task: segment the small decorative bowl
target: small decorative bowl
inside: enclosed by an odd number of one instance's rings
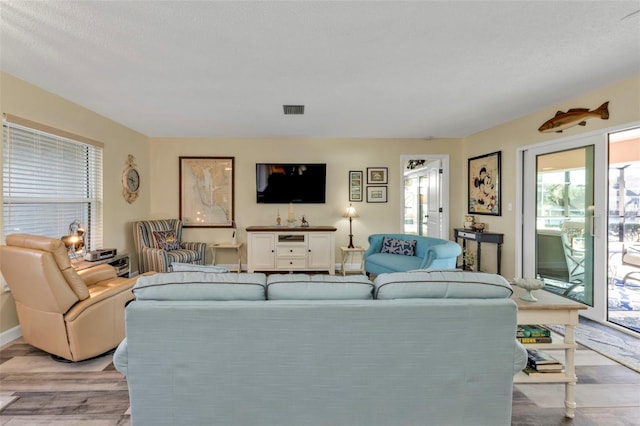
[[[533,290],[542,289],[545,285],[544,281],[536,279],[528,278],[518,278],[513,281],[515,285],[516,285],[527,290],[527,292],[523,295],[519,298],[526,301],[537,302],[537,299],[532,295]]]

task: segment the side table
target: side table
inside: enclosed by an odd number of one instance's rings
[[[514,376],[514,383],[564,383],[565,389],[565,417],[574,418],[576,406],[575,397],[575,387],[578,380],[575,371],[575,352],[577,345],[574,335],[575,329],[579,321],[579,310],[587,309],[585,305],[544,290],[538,290],[535,294],[538,302],[531,302],[520,299],[526,290],[513,285],[514,292],[511,298],[516,304],[518,308],[517,319],[518,324],[565,325],[565,335],[562,343],[541,343],[525,344],[526,347],[540,349],[560,349],[565,351],[565,371],[561,373],[547,373],[543,376],[528,376],[521,371]]]
[[[215,265],[216,257],[217,250],[236,250],[237,262],[238,268],[237,266],[236,272],[240,273],[242,271],[241,260],[242,260],[241,255],[241,248],[243,244],[242,242],[233,243],[229,242],[225,242],[221,243],[214,243],[209,246],[211,250],[212,258],[212,265]]]
[[[347,272],[357,272],[361,274],[365,274],[364,265],[364,253],[365,249],[362,247],[355,247],[351,248],[344,246],[340,246],[341,256],[341,267],[342,275],[345,276]],[[351,269],[347,271],[345,266],[347,257],[351,256],[351,260],[353,260],[353,253],[360,253],[360,265],[359,269]]]

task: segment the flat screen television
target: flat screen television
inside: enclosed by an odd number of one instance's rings
[[[257,203],[325,203],[326,177],[326,164],[314,163],[256,163],[256,183]]]

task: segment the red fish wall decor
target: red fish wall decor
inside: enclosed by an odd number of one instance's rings
[[[586,125],[586,120],[590,118],[598,117],[605,120],[609,118],[608,103],[608,100],[596,109],[591,111],[587,108],[576,108],[570,109],[566,112],[558,111],[555,116],[547,121],[539,127],[538,132],[555,132],[560,133],[566,129],[577,125],[584,126]]]

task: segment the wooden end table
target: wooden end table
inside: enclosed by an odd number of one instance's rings
[[[345,276],[347,272],[356,272],[363,274],[365,273],[364,266],[364,253],[365,249],[362,247],[355,247],[351,248],[344,246],[340,246],[341,256],[341,267],[342,275]],[[352,269],[347,271],[345,265],[347,257],[351,254],[351,260],[353,260],[353,253],[360,253],[360,265],[359,269]]]
[[[209,246],[211,250],[212,256],[212,265],[215,265],[216,256],[217,250],[225,250],[223,249],[231,250],[235,250],[237,258],[237,264],[238,266],[236,272],[240,273],[242,269],[241,264],[241,248],[243,244],[242,242],[233,243],[231,242],[224,242],[222,243],[214,243]]]
[[[575,328],[579,321],[579,310],[586,309],[586,306],[580,303],[544,290],[536,290],[534,296],[539,300],[535,302],[530,302],[520,299],[521,295],[525,294],[526,290],[513,285],[514,292],[511,298],[515,301],[518,307],[517,324],[564,325],[565,331],[563,343],[549,343],[545,344],[539,343],[524,344],[527,348],[546,349],[565,349],[565,371],[561,373],[547,373],[543,376],[529,376],[522,372],[517,373],[514,377],[514,383],[565,383],[565,417],[574,418],[576,405],[575,400],[575,387],[577,380],[575,373],[575,352],[577,345],[574,336]]]

